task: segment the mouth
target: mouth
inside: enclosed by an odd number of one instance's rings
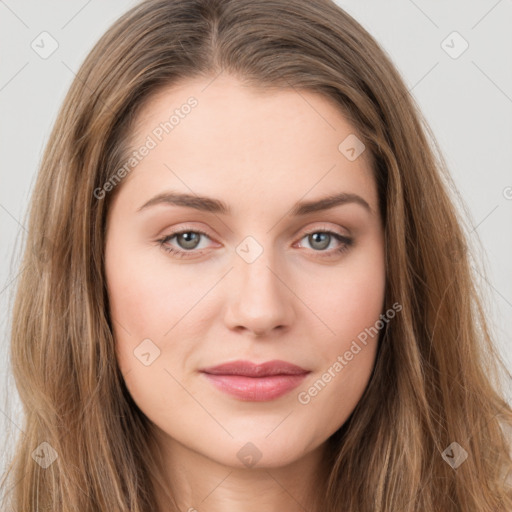
[[[275,360],[261,364],[257,364],[247,361],[237,361],[226,363],[213,367],[202,369],[201,373],[219,390],[243,401],[267,401],[276,399],[286,394],[298,386],[311,371],[285,361]]]

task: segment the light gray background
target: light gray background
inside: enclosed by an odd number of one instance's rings
[[[480,261],[479,273],[488,273],[481,280],[498,346],[512,369],[512,32],[512,0],[498,0],[432,2],[416,0],[348,0],[338,2],[376,38],[392,58],[426,117],[440,145],[456,183],[470,214],[471,238],[479,237],[485,253],[475,255]],[[137,2],[126,0],[55,0],[51,2],[36,0],[0,0],[0,177],[0,262],[0,340],[0,426],[3,437],[8,430],[17,431],[19,405],[7,364],[10,297],[16,285],[19,268],[16,242],[24,227],[22,223],[43,149],[63,98],[83,59],[100,36],[116,18]],[[441,44],[455,30],[469,43],[468,49],[457,59],[448,56]],[[58,49],[46,59],[41,58],[30,46],[46,30],[58,43]],[[452,37],[444,44],[452,46],[452,52],[461,48],[460,42]],[[512,402],[512,391],[507,398]]]

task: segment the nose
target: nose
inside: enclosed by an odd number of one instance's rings
[[[230,272],[229,289],[227,293],[229,300],[225,315],[225,323],[230,329],[249,332],[257,336],[269,336],[275,331],[284,331],[291,325],[295,317],[294,295],[290,289],[285,277],[276,267],[271,258],[266,256],[266,250],[251,264],[241,259],[235,262],[235,268]]]

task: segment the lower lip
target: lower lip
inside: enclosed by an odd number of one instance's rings
[[[215,375],[203,373],[210,381],[210,382],[220,390],[239,399],[247,401],[267,401],[279,398],[298,386],[306,376],[306,373],[298,375],[280,375],[254,378],[250,377],[235,375]]]

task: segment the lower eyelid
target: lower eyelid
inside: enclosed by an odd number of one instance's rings
[[[213,241],[212,237],[211,237],[206,233],[201,231],[195,230],[182,230],[170,234],[163,237],[158,241],[164,245],[168,243],[171,240],[182,234],[187,233],[194,233],[200,235],[200,243],[203,237]],[[204,249],[193,249],[188,251],[184,249],[177,247],[175,251],[192,252],[198,252]]]
[[[344,246],[347,248],[353,243],[353,239],[344,235],[342,235],[334,231],[330,231],[319,229],[302,234],[298,241],[300,242],[308,236],[317,233],[323,233],[331,235],[335,240],[339,242],[340,246],[329,250],[313,251],[319,254],[325,253],[326,255],[336,251]],[[195,233],[207,238],[212,241],[213,241],[212,237],[208,234],[202,231],[195,229],[184,229],[165,236],[158,240],[161,246],[165,249],[170,240],[181,234],[188,233]],[[166,248],[168,252],[180,253],[187,254],[185,253],[196,254],[208,249],[209,248],[186,250],[173,245],[171,245],[172,249]]]
[[[353,239],[347,236],[334,231],[329,231],[323,230],[319,230],[311,231],[307,233],[304,234],[299,240],[299,241],[313,234],[320,233],[328,234],[329,235],[336,240],[341,243],[345,243],[348,244],[352,243]]]

